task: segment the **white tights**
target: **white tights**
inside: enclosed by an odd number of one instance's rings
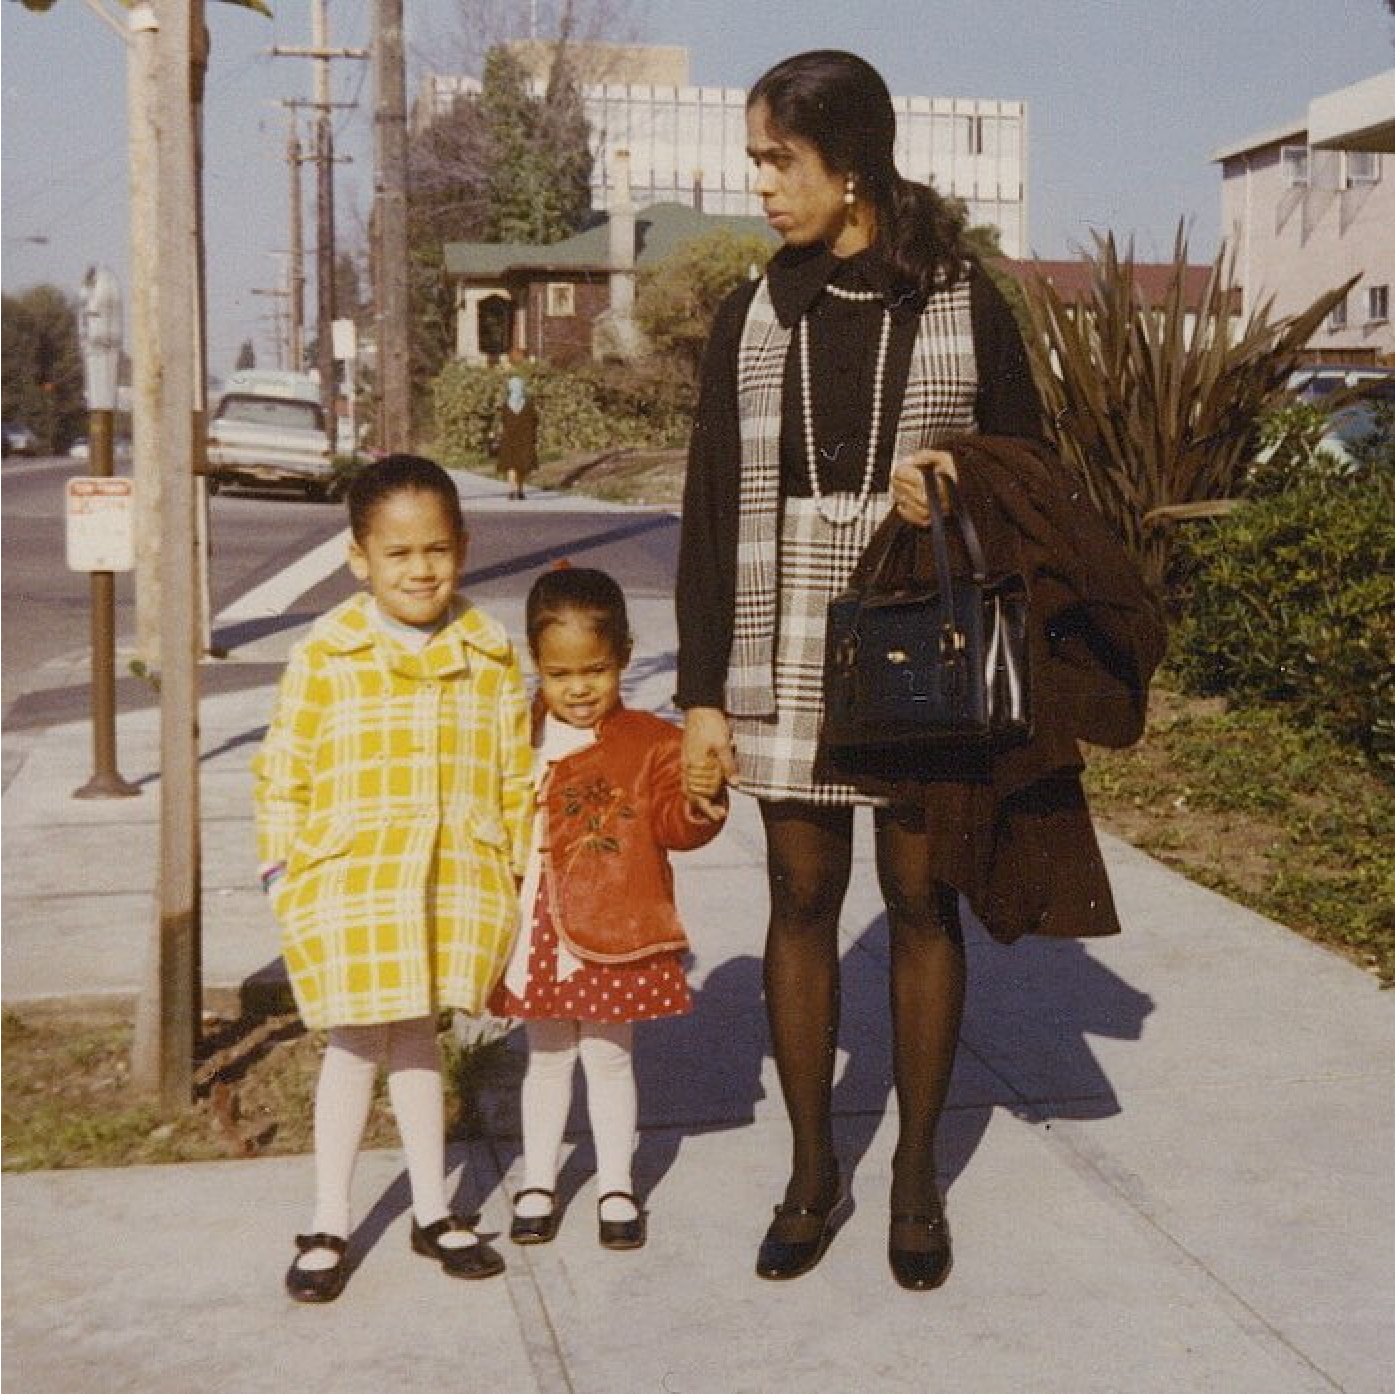
[[[406,1159],[414,1218],[424,1228],[449,1214],[445,1191],[444,1164],[444,1108],[435,1020],[430,1016],[378,1025],[332,1027],[317,1086],[314,1119],[316,1206],[311,1230],[345,1237],[349,1234],[351,1183],[380,1065],[386,1069],[389,1095]],[[444,1233],[439,1242],[445,1247],[476,1242],[467,1232]],[[315,1250],[300,1265],[313,1270],[328,1251]]]
[[[528,1065],[521,1092],[525,1187],[553,1190],[571,1101],[574,1066],[579,1055],[586,1080],[589,1114],[597,1161],[597,1189],[600,1196],[612,1191],[632,1193],[631,1164],[637,1125],[637,1095],[631,1055],[633,1024],[584,1022],[569,1020],[530,1020],[525,1023],[529,1048]],[[546,1213],[551,1203],[544,1197],[527,1197],[518,1202],[517,1213],[523,1217]],[[620,1220],[632,1218],[636,1212],[626,1201],[609,1201],[602,1209],[602,1218]]]

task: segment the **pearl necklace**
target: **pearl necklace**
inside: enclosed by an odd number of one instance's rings
[[[891,328],[891,313],[884,308],[874,372],[873,395],[866,462],[860,489],[852,503],[843,502],[838,507],[826,504],[819,480],[812,399],[808,319],[806,314],[799,322],[799,357],[801,377],[801,395],[807,470],[811,493],[820,516],[832,526],[845,526],[856,521],[862,514],[870,497],[879,441],[886,362]],[[877,291],[852,291],[828,283],[824,288],[836,298],[851,301],[872,301],[882,298]]]

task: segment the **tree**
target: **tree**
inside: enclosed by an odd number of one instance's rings
[[[412,372],[421,381],[433,376],[451,353],[454,341],[454,299],[444,268],[443,243],[450,241],[515,241],[546,245],[584,227],[590,211],[591,157],[588,126],[567,51],[571,7],[563,17],[563,37],[554,45],[544,96],[532,95],[520,61],[506,48],[495,44],[487,51],[481,94],[456,97],[450,107],[413,135],[409,145],[408,213],[409,291],[413,329]]]
[[[4,420],[26,423],[36,434],[46,452],[59,452],[85,430],[86,414],[76,301],[57,287],[46,283],[26,290],[17,296],[3,295],[2,325],[3,347],[2,390]]]
[[[721,300],[751,274],[752,268],[762,269],[773,251],[772,242],[758,234],[738,234],[726,228],[719,228],[685,244],[640,275],[636,299],[636,318],[657,355],[673,355],[695,379],[715,312]]]
[[[254,344],[250,338],[241,343],[235,363],[235,371],[239,372],[256,368],[256,358]]]
[[[564,47],[560,44],[545,98],[530,95],[522,66],[509,50],[497,47],[487,57],[480,103],[485,135],[484,240],[546,245],[578,231],[589,208],[590,153],[585,139],[587,129],[576,86],[564,75],[557,77],[558,67],[565,64]]]
[[[336,255],[334,267],[336,313],[338,317],[352,319],[361,325],[371,312],[371,306],[364,300],[358,263],[352,251],[340,249]]]

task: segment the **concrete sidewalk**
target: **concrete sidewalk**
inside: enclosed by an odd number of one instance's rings
[[[1106,838],[1125,935],[1093,944],[1029,940],[1008,950],[972,933],[970,999],[940,1155],[957,1265],[942,1291],[911,1295],[894,1286],[883,1256],[894,1113],[886,1025],[887,951],[864,825],[844,925],[844,1022],[837,1096],[840,1151],[854,1206],[819,1268],[791,1284],[762,1283],[752,1273],[755,1250],[785,1178],[788,1136],[764,1029],[759,963],[765,899],[760,825],[749,800],[738,799],[729,828],[712,846],[678,860],[680,900],[695,946],[693,1015],[638,1030],[642,1133],[635,1176],[651,1210],[649,1246],[629,1255],[598,1248],[589,1145],[579,1127],[561,1184],[569,1206],[554,1244],[521,1250],[503,1241],[507,1276],[484,1284],[453,1283],[409,1252],[406,1178],[397,1152],[365,1153],[356,1180],[355,1274],[340,1301],[326,1308],[296,1307],[280,1288],[294,1233],[307,1223],[312,1181],[309,1158],[5,1176],[4,1380],[7,1391],[263,1391],[272,1385],[336,1390],[709,1394],[926,1390],[978,1394],[1389,1391],[1395,1366],[1395,1213],[1388,1196],[1395,1145],[1395,999],[1347,963]],[[145,790],[138,799],[87,803],[70,797],[91,771],[85,724],[5,734],[3,996],[7,1006],[51,995],[134,993],[145,971],[158,821],[158,711],[122,714],[119,766]],[[270,709],[270,683],[297,629],[252,639],[227,661],[247,671],[202,701],[205,983],[232,991],[276,961],[276,932],[254,880],[249,763]],[[487,1137],[450,1155],[462,1210],[481,1209],[485,1232],[505,1231],[519,1154],[513,1096],[496,1092]],[[673,685],[671,599],[658,587],[628,591],[638,644],[629,701],[662,710]],[[494,481],[460,477],[477,530],[579,502],[541,497],[509,506]],[[501,585],[479,600],[519,633],[523,588]]]

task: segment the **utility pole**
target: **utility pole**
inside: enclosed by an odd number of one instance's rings
[[[403,36],[403,0],[374,0],[376,217],[375,294],[379,402],[378,443],[387,452],[408,451],[412,444],[410,365],[410,320],[408,290],[406,106]]]
[[[156,142],[159,127],[156,77],[159,25],[151,0],[140,0],[127,11],[127,86],[129,206],[130,332],[132,387],[132,471],[134,488],[136,649],[140,658],[151,671],[160,664],[160,565],[162,461],[157,432],[160,392],[157,311],[159,260],[156,216],[158,193]]]
[[[338,447],[336,393],[332,333],[335,310],[334,280],[335,256],[332,107],[330,96],[330,61],[336,58],[367,59],[367,49],[335,49],[328,46],[326,0],[313,0],[311,47],[273,47],[272,55],[308,57],[315,61],[315,96],[312,104],[317,110],[314,159],[317,165],[317,268],[317,361],[328,442],[332,452]]]
[[[295,371],[301,371],[296,366],[296,359],[291,349],[294,333],[282,308],[282,302],[290,299],[292,295],[290,289],[253,287],[251,295],[271,298],[273,302],[271,315],[278,368],[290,368]]]
[[[304,293],[305,279],[302,224],[303,210],[300,167],[303,159],[295,115],[292,111],[287,151],[290,183],[290,222],[289,261],[287,270],[289,299],[289,369],[299,372],[304,370]]]
[[[161,669],[159,874],[146,988],[138,1008],[132,1056],[133,1082],[171,1110],[188,1108],[192,1100],[193,1049],[198,1032],[201,912],[197,697],[198,641],[195,488],[197,407],[202,401],[199,305],[197,147],[194,119],[203,18],[203,0],[155,0],[153,9],[158,25],[154,65],[156,125],[153,224],[157,247],[155,383],[158,404],[155,435],[165,472],[160,500],[159,560]]]

